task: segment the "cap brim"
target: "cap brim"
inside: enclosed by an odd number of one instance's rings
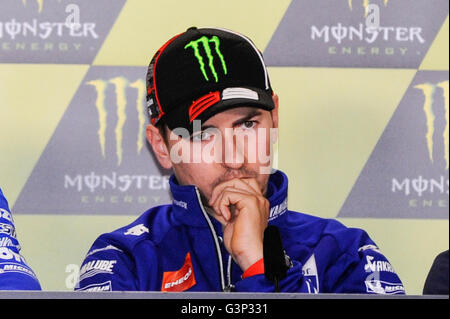
[[[222,99],[220,101],[208,108],[202,113],[195,118],[195,120],[201,120],[202,124],[217,114],[234,108],[243,107],[254,107],[269,111],[273,110],[275,106],[272,96],[265,91],[264,90],[251,88],[258,93],[258,99],[241,97],[234,98]],[[170,114],[165,122],[171,131],[175,130],[177,128],[184,128],[188,130],[191,135],[193,132],[193,121],[190,121],[188,113],[188,107],[182,106]]]

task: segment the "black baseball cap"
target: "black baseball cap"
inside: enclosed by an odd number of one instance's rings
[[[192,134],[194,120],[205,121],[217,113],[239,106],[252,106],[270,111],[275,107],[272,97],[273,93],[264,61],[261,53],[249,38],[232,31],[214,28],[201,28],[191,27],[184,32],[172,38],[161,47],[153,57],[148,69],[147,78],[147,107],[150,117],[151,123],[155,125],[162,119],[172,131],[178,127],[185,128]]]

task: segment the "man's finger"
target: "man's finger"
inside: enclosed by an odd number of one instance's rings
[[[242,209],[242,204],[241,206],[239,202],[246,199],[253,194],[241,189],[230,187],[226,187],[220,194],[212,207],[218,213],[220,213],[227,222],[231,221],[235,215],[237,210]]]
[[[262,194],[262,192],[259,184],[255,178],[243,178],[245,179],[241,179],[241,180],[249,185],[256,193],[261,194]]]
[[[222,183],[218,185],[214,188],[210,198],[209,203],[212,207],[213,206],[218,196],[222,193],[225,188],[230,187],[231,187],[257,194],[261,194],[261,191],[257,182],[255,179],[237,179],[237,178]]]

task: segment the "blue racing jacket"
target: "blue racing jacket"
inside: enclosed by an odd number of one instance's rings
[[[200,199],[200,194],[196,186],[179,186],[173,175],[169,181],[173,199],[173,204],[151,208],[131,224],[112,232],[101,235],[94,243],[81,266],[79,279],[76,290],[100,291],[114,290],[119,291],[226,291],[249,292],[274,292],[274,284],[262,274],[242,278],[242,271],[224,247],[221,224],[207,214]],[[269,179],[267,197],[270,202],[269,224],[279,227],[284,248],[292,263],[285,278],[280,281],[279,288],[282,292],[328,293],[404,294],[405,290],[396,272],[365,231],[354,228],[348,228],[336,220],[316,217],[288,210],[287,205],[288,180],[285,174],[278,170]]]
[[[0,188],[0,290],[41,290],[41,287],[37,278],[34,272],[27,264],[24,257],[20,253],[20,246],[16,236],[15,228],[11,212],[7,201]]]

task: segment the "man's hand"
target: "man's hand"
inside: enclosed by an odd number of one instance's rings
[[[253,264],[257,261],[263,258],[263,239],[264,231],[267,226],[270,207],[269,201],[264,197],[256,180],[252,178],[250,179],[233,179],[218,185],[213,191],[209,204],[214,210],[214,217],[223,225],[224,241],[225,247],[244,272]]]

